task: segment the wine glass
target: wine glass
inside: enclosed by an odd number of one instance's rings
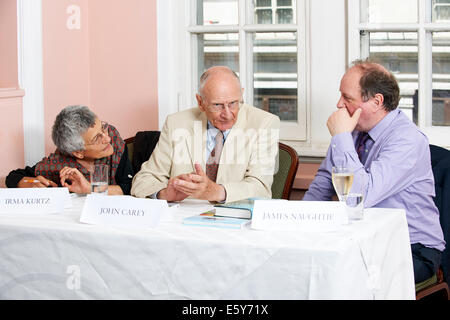
[[[354,176],[353,172],[346,167],[342,167],[336,166],[338,167],[332,167],[332,182],[335,190],[340,202],[345,202],[348,195],[352,186]]]

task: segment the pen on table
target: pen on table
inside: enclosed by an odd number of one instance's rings
[[[23,181],[27,183],[40,183],[44,184],[44,183],[37,179],[24,179]],[[47,186],[48,187],[50,188],[53,187],[49,182]]]
[[[24,179],[23,182],[30,183],[36,183],[41,182],[37,179]]]

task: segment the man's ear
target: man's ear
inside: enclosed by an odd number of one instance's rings
[[[75,158],[80,159],[80,160],[84,158],[84,151],[74,151],[76,152],[72,152],[72,154]]]
[[[198,94],[196,94],[196,99],[198,104],[198,108],[199,107],[201,111],[205,111],[205,110],[203,106],[203,98]]]
[[[373,111],[375,112],[381,109],[382,108],[384,108],[384,97],[381,93],[377,93],[373,98],[374,105],[374,109]]]

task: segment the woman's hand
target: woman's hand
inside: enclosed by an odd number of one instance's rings
[[[17,185],[18,188],[42,188],[53,187],[57,187],[56,183],[42,176],[39,176],[35,177],[25,177],[20,180]]]
[[[69,167],[64,167],[60,172],[61,185],[68,188],[70,192],[81,194],[86,194],[91,193],[91,185],[84,176],[78,169]]]

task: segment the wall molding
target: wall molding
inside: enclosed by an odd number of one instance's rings
[[[18,98],[22,98],[25,94],[25,91],[21,89],[17,88],[0,88],[0,99]]]
[[[25,165],[33,165],[42,159],[45,153],[44,124],[44,102],[43,79],[43,58],[42,25],[42,0],[17,0],[18,68],[19,87],[25,91],[23,101],[24,152]]]

